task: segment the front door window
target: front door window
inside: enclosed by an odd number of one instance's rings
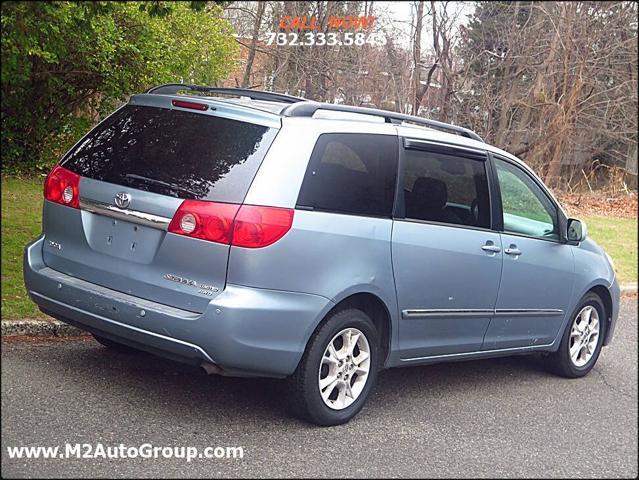
[[[503,160],[495,159],[495,164],[497,172],[501,194],[501,200],[503,212],[504,231],[534,237],[538,237],[559,240],[559,233],[556,209],[541,189],[528,174],[521,169]]]

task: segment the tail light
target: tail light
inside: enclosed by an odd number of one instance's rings
[[[58,165],[56,165],[46,178],[44,189],[44,195],[47,200],[74,208],[79,208],[79,188],[80,176]]]
[[[235,219],[233,232],[232,245],[248,248],[260,248],[273,244],[284,236],[290,229],[292,225],[294,210],[283,208],[268,207],[248,205],[242,205]]]
[[[199,103],[179,100],[172,100],[172,105],[178,107],[197,110],[204,111],[208,110],[208,105]]]
[[[171,221],[168,228],[169,232],[219,243],[227,244],[231,243],[234,219],[240,206],[233,204],[217,203],[193,200],[184,200],[180,206]]]
[[[168,232],[219,243],[249,248],[260,248],[273,244],[284,236],[291,229],[294,211],[292,209],[246,205],[240,205],[193,200],[184,200],[178,209],[168,227]]]

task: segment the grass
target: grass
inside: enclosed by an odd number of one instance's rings
[[[586,222],[589,234],[599,245],[603,247],[612,258],[615,265],[615,269],[620,283],[625,283],[629,282],[636,283],[638,279],[638,244],[637,233],[638,223],[637,218],[621,218],[597,216],[583,216],[583,220]]]
[[[28,298],[24,289],[22,269],[22,258],[24,246],[39,235],[41,230],[42,188],[43,179],[29,180],[10,178],[2,178],[2,253],[1,257],[2,277],[2,319],[46,318]],[[595,216],[584,216],[590,235],[610,254],[614,261],[620,282],[637,282],[637,219],[629,219]]]
[[[41,318],[46,318],[29,299],[24,288],[22,266],[23,249],[26,244],[37,237],[41,231],[42,199],[42,190],[43,180],[35,179],[26,180],[11,178],[2,178],[2,225],[1,229],[2,239],[1,261],[2,275],[2,319]]]

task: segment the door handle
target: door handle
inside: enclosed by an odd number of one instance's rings
[[[522,252],[515,246],[517,245],[511,245],[510,247],[505,249],[504,252],[509,255],[513,255],[517,256],[522,254]]]
[[[481,247],[484,251],[493,253],[497,253],[501,251],[501,248],[498,246],[493,244],[489,244],[487,243]]]

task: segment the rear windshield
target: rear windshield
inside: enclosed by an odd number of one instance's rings
[[[242,202],[267,150],[275,137],[276,129],[235,120],[175,110],[152,107],[126,105],[97,127],[64,158],[62,166],[85,177],[179,198],[199,199],[237,203]]]

